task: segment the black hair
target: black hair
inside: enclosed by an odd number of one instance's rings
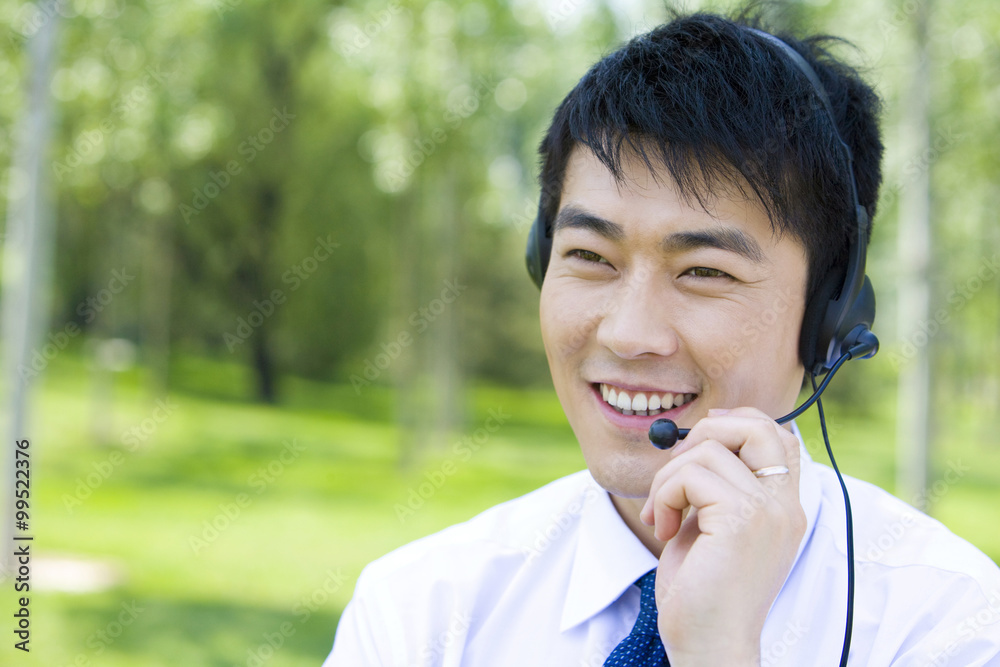
[[[808,296],[831,269],[845,265],[850,238],[857,235],[846,157],[827,114],[808,79],[783,52],[746,27],[763,29],[758,18],[747,13],[731,18],[699,12],[688,16],[674,14],[669,22],[634,38],[593,66],[561,103],[540,146],[541,213],[550,230],[559,206],[567,164],[574,147],[586,146],[621,183],[623,149],[641,157],[653,175],[661,168],[672,178],[682,196],[706,208],[712,197],[726,193],[756,198],[765,210],[776,233],[790,232],[806,247],[809,263]],[[800,39],[776,33],[814,68],[831,101],[837,130],[852,152],[859,201],[873,220],[881,177],[882,144],[878,122],[880,98],[853,68],[833,57],[826,46],[844,41],[827,35]]]

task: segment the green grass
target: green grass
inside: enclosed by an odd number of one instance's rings
[[[246,665],[254,653],[280,641],[282,647],[264,664],[316,667],[328,653],[339,617],[362,567],[387,551],[583,467],[582,458],[553,394],[482,387],[470,391],[470,432],[485,420],[491,408],[501,408],[512,417],[466,462],[453,454],[461,432],[426,450],[420,464],[406,471],[399,466],[400,433],[390,420],[392,397],[386,390],[371,386],[361,398],[348,386],[288,380],[283,407],[267,407],[243,401],[235,382],[246,382],[241,369],[203,360],[185,360],[179,367],[179,389],[169,397],[175,409],[142,446],[133,451],[121,441],[121,433],[151,416],[155,404],[144,395],[141,371],[117,377],[110,405],[98,405],[88,369],[68,352],[57,358],[39,386],[31,431],[34,558],[65,556],[102,561],[118,569],[120,580],[116,587],[99,593],[65,593],[32,589],[32,651],[27,656],[11,648],[9,611],[0,665],[198,666]],[[938,461],[962,460],[973,468],[940,496],[933,510],[952,528],[998,559],[1000,540],[994,528],[999,517],[1000,449],[977,432],[977,421],[957,417]],[[835,426],[834,442],[843,471],[892,489],[892,421],[849,420],[846,411],[828,405]],[[114,454],[124,461],[79,504],[66,502],[79,483]],[[814,412],[800,422],[815,458],[822,461]],[[396,509],[424,485],[425,497],[418,510],[400,520]],[[3,610],[15,608],[10,581],[3,583]],[[447,481],[428,494],[428,476],[444,472]],[[102,428],[111,444],[96,444],[93,434]],[[100,639],[101,631],[120,635],[107,644]],[[280,458],[290,440],[299,448]],[[130,617],[123,604],[139,611]]]
[[[240,401],[228,386],[189,380],[192,390],[170,394],[173,412],[135,452],[123,443],[120,434],[152,415],[155,404],[143,396],[138,373],[117,378],[111,413],[103,413],[112,444],[94,445],[94,393],[85,368],[67,354],[52,365],[40,390],[32,430],[34,558],[66,555],[112,563],[123,574],[121,584],[109,592],[82,595],[32,590],[32,652],[27,656],[13,650],[9,641],[0,648],[0,665],[243,665],[268,639],[283,646],[267,664],[317,666],[329,651],[336,624],[362,566],[391,549],[582,467],[582,459],[551,395],[526,396],[493,388],[475,393],[472,424],[484,421],[490,408],[501,407],[513,417],[466,462],[450,454],[459,432],[442,448],[432,449],[417,467],[405,471],[398,466],[399,432],[371,406],[391,404],[388,393],[373,387],[364,404],[348,386],[327,386],[300,381],[289,386],[290,406],[270,407]],[[400,521],[394,508],[451,459],[456,468],[416,512]],[[79,503],[67,500],[82,481],[115,454],[123,462]],[[123,602],[142,610],[109,646],[100,639],[99,631],[117,632]],[[206,377],[235,377],[236,370],[200,360],[195,366]],[[10,584],[4,583],[4,609],[15,608]],[[290,440],[302,451],[285,449]]]

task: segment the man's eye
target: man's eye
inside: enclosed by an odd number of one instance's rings
[[[699,278],[733,278],[729,274],[717,269],[705,267],[693,267],[684,273]]]
[[[577,257],[587,262],[610,264],[607,260],[598,254],[588,250],[576,249],[569,252],[568,255]]]

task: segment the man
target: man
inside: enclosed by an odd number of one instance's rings
[[[823,40],[784,40],[810,63],[831,103],[836,123],[817,101],[817,88],[775,41],[738,21],[698,14],[678,17],[600,60],[563,101],[542,144],[540,223],[551,244],[534,276],[541,282],[540,324],[554,386],[588,464],[585,470],[398,550],[366,567],[339,625],[328,665],[833,665],[840,661],[849,609],[844,503],[833,471],[811,461],[794,426],[773,420],[791,411],[811,363],[803,331],[812,300],[829,298],[829,275],[842,282],[854,238],[866,236],[881,178],[877,96],[852,70],[822,49]],[[851,665],[1000,665],[1000,568],[941,525],[873,486],[848,479],[854,511],[855,581]],[[668,451],[651,446],[647,430],[660,417],[692,430]],[[854,154],[852,169],[837,134]]]

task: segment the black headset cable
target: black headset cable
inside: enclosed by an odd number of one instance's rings
[[[848,490],[835,460],[830,443],[821,399],[817,391],[816,376],[812,373],[810,377],[814,391],[823,436],[826,448],[830,461],[839,481],[844,498],[847,546],[847,609],[843,648],[839,667],[847,667],[853,626],[853,609],[855,580],[853,525],[852,512]],[[849,352],[845,354],[838,363],[849,357]]]

